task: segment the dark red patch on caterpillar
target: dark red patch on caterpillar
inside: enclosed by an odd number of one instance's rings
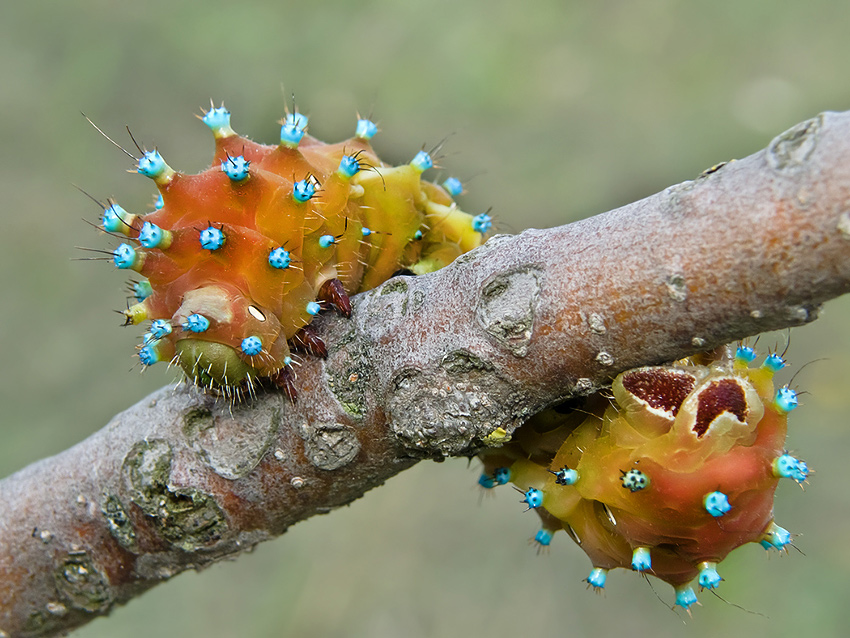
[[[733,379],[722,379],[711,383],[699,393],[698,406],[696,419],[692,429],[696,433],[698,438],[702,438],[709,428],[714,419],[724,412],[728,412],[736,416],[742,424],[746,421],[748,409],[744,391],[739,382]]]
[[[680,406],[696,385],[696,380],[694,376],[681,370],[660,368],[643,368],[625,373],[622,378],[623,385],[628,391],[654,408],[668,412],[674,416],[678,413]]]

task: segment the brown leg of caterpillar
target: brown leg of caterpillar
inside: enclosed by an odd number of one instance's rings
[[[288,367],[285,367],[270,377],[271,382],[278,388],[282,389],[292,404],[296,402],[298,394],[294,384],[294,375]]]
[[[318,292],[318,299],[326,303],[335,309],[346,318],[351,317],[351,304],[348,296],[344,289],[342,282],[338,279],[334,278],[324,282]]]
[[[310,325],[306,325],[297,332],[289,341],[290,347],[294,350],[307,353],[322,358],[326,358],[328,354],[327,347],[324,342]]]

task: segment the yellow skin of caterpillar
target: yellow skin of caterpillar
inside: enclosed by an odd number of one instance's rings
[[[718,562],[742,543],[757,541],[772,523],[773,494],[779,479],[772,472],[772,461],[783,454],[788,416],[773,404],[773,372],[766,368],[687,366],[696,378],[695,385],[674,415],[651,407],[624,388],[621,374],[612,385],[616,405],[598,404],[589,406],[590,416],[578,411],[565,415],[551,411],[534,418],[517,432],[513,441],[503,448],[482,453],[484,472],[492,475],[496,468],[509,467],[511,480],[523,493],[531,487],[542,491],[543,499],[539,512],[546,530],[566,529],[598,568],[631,567],[632,553],[636,547],[652,547],[652,574],[678,587],[695,578],[701,561]],[[694,436],[693,429],[701,397],[719,382],[734,384],[746,402],[746,416],[741,419],[721,407],[703,436]],[[733,508],[719,521],[705,510],[703,497],[717,489],[728,495]],[[624,471],[637,467],[652,479],[647,489],[631,491],[621,482]],[[555,473],[563,467],[577,469],[579,478],[575,485],[558,485]]]

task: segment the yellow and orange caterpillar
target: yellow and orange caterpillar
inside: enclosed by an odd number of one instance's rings
[[[136,303],[125,310],[127,324],[151,323],[138,352],[142,365],[174,360],[195,384],[236,396],[251,390],[257,380],[268,378],[295,398],[291,352],[296,349],[320,356],[327,355],[326,346],[309,326],[314,316],[329,306],[348,316],[352,310],[347,296],[376,287],[402,269],[417,274],[435,271],[481,243],[492,222],[488,214],[473,216],[459,210],[451,197],[463,192],[459,181],[451,177],[440,186],[420,179],[433,162],[430,153],[421,150],[408,165],[388,166],[377,157],[369,142],[378,130],[372,120],[359,119],[354,137],[338,144],[326,144],[306,134],[307,117],[299,112],[288,113],[282,125],[279,145],[261,145],[236,134],[230,124],[230,113],[222,107],[209,109],[201,119],[214,133],[216,146],[212,167],[195,176],[175,172],[155,149],[136,158],[138,172],[152,179],[161,194],[155,210],[143,215],[131,214],[112,201],[104,209],[101,228],[123,240],[111,255],[116,267],[136,271],[147,279],[132,284]]]
[[[656,576],[676,588],[676,604],[687,610],[698,600],[690,583],[695,579],[701,588],[714,589],[722,582],[716,566],[734,549],[750,541],[781,551],[791,544],[791,534],[773,521],[773,498],[778,481],[785,477],[802,484],[810,474],[807,465],[785,450],[787,414],[797,406],[797,395],[788,385],[775,389],[772,377],[786,364],[780,355],[770,354],[760,366],[750,366],[757,356],[751,347],[743,346],[701,366],[694,358],[673,365],[637,368],[618,375],[612,386],[613,397],[594,396],[581,409],[562,414],[550,409],[519,428],[512,442],[503,447],[480,454],[485,468],[478,482],[486,489],[511,482],[522,495],[522,503],[539,514],[543,524],[534,539],[541,546],[548,546],[554,533],[562,529],[584,550],[593,565],[586,582],[598,590],[604,587],[609,569],[621,567]]]

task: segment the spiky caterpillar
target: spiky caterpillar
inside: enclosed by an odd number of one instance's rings
[[[148,279],[133,285],[137,302],[125,311],[127,324],[151,323],[138,352],[143,365],[175,360],[197,385],[238,394],[259,379],[270,378],[295,398],[291,375],[291,350],[297,347],[322,357],[327,348],[308,326],[315,315],[328,306],[350,315],[349,295],[376,287],[402,268],[419,275],[439,269],[479,244],[492,223],[488,215],[471,216],[457,208],[451,197],[463,191],[459,181],[451,177],[442,187],[422,180],[420,175],[434,164],[429,153],[422,151],[407,165],[391,167],[380,160],[368,142],[378,130],[371,120],[359,119],[354,137],[338,144],[326,144],[306,134],[307,117],[297,112],[286,114],[278,146],[261,145],[236,134],[230,125],[230,113],[223,108],[211,108],[201,119],[213,131],[216,147],[212,167],[195,176],[175,172],[155,149],[139,157],[137,171],[153,180],[161,195],[156,210],[144,215],[131,214],[113,202],[103,210],[102,229],[127,238],[112,254],[117,268],[134,270]]]
[[[550,411],[537,416],[519,430],[514,440],[503,448],[481,454],[485,469],[478,483],[487,489],[511,481],[522,494],[522,503],[539,513],[543,526],[534,539],[542,546],[548,546],[554,533],[562,528],[585,551],[594,566],[586,582],[597,589],[604,587],[608,570],[618,566],[653,575],[676,588],[676,604],[687,609],[698,600],[690,584],[695,578],[701,588],[715,589],[721,580],[716,566],[734,549],[750,541],[781,550],[791,543],[791,535],[773,522],[773,499],[778,480],[785,477],[802,484],[810,473],[806,464],[785,451],[787,414],[797,406],[796,393],[786,385],[775,390],[772,376],[786,364],[778,354],[769,355],[760,366],[750,366],[757,356],[751,348],[745,346],[703,366],[690,359],[671,366],[642,367],[619,374],[612,386],[613,398],[596,395],[582,409],[565,414]]]

